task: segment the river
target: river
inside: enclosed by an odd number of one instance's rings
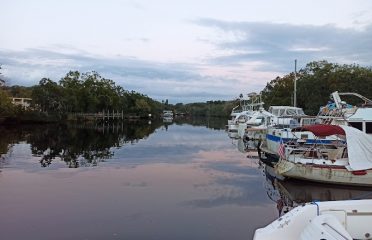
[[[246,150],[243,142],[229,138],[224,129],[225,119],[194,119],[165,123],[157,121],[147,122],[130,122],[107,125],[70,124],[66,125],[31,125],[0,128],[0,239],[59,240],[76,239],[87,240],[130,239],[188,240],[227,239],[252,239],[255,229],[266,225],[275,219],[290,206],[305,201],[347,199],[365,193],[365,190],[337,188],[330,186],[316,186],[293,182],[279,182],[268,174],[268,169],[258,161],[257,153]]]

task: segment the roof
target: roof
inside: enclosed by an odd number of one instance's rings
[[[347,120],[352,121],[372,121],[372,108],[358,108],[354,115],[350,116]]]
[[[292,129],[293,132],[309,131],[313,133],[316,136],[320,137],[324,137],[332,135],[345,135],[345,133],[344,129],[339,126],[335,125],[315,124],[317,125],[309,125]]]

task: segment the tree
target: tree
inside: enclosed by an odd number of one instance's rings
[[[6,86],[5,85],[5,80],[3,80],[1,76],[3,74],[0,72],[0,87]],[[0,70],[2,69],[2,65],[0,65]]]
[[[4,91],[0,89],[0,117],[9,116],[13,114],[14,114],[14,108],[13,104],[12,104],[8,94]]]

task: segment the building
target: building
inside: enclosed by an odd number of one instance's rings
[[[32,102],[32,99],[30,98],[17,98],[13,97],[12,99],[11,97],[12,102],[14,105],[21,106],[26,109],[30,107]]]

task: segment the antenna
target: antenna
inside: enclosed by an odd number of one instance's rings
[[[297,93],[297,59],[295,59],[295,65],[294,80],[294,99],[293,103],[294,107],[297,107],[297,95],[296,97]]]

